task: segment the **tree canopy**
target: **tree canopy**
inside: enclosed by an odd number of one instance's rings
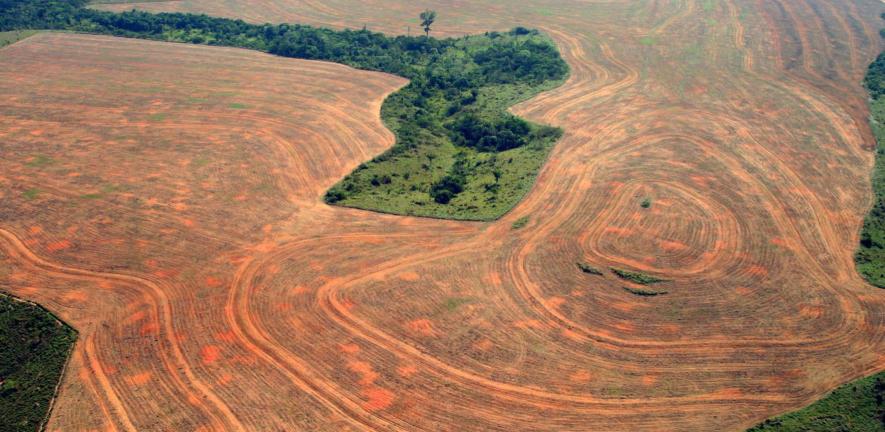
[[[425,32],[428,37],[431,29],[431,26],[434,22],[436,18],[436,12],[428,9],[420,13],[419,17],[421,21],[421,25]]]

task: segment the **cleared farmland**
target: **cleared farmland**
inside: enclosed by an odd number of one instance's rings
[[[438,5],[441,32],[457,33],[531,24],[553,36],[573,70],[568,83],[518,107],[519,114],[566,130],[530,194],[512,213],[494,224],[462,223],[388,216],[321,205],[320,194],[352,168],[393,143],[376,114],[383,97],[405,81],[328,64],[274,58],[244,51],[70,35],[38,35],[4,49],[0,58],[2,223],[3,277],[13,293],[42,303],[79,329],[81,338],[49,429],[210,429],[737,430],[808,403],[843,382],[885,367],[885,293],[862,283],[851,258],[870,198],[871,137],[860,77],[880,47],[877,1],[837,4],[811,0],[783,2],[520,3],[467,2],[458,11]],[[261,21],[269,19],[345,25],[400,32],[413,14],[405,3],[323,2],[183,2],[147,4],[151,8],[182,8]],[[585,274],[575,262],[601,269],[618,268],[666,280],[653,286],[668,295],[645,297],[623,290],[637,287],[613,274]]]

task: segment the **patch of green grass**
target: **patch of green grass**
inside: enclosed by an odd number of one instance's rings
[[[696,42],[689,45],[684,49],[683,53],[684,63],[690,67],[696,67],[703,63],[704,59],[704,53],[702,44],[700,42]],[[693,76],[692,72],[689,76]],[[687,69],[690,71],[692,69]]]
[[[650,36],[646,36],[639,39],[639,43],[645,46],[651,46],[655,44],[656,43],[656,39],[654,37]]]
[[[651,206],[652,202],[651,198],[647,197],[646,197],[641,201],[640,206],[643,208],[648,208]]]
[[[85,199],[98,199],[102,198],[103,195],[100,193],[87,193],[89,194],[84,194],[80,196],[80,198]]]
[[[39,32],[35,30],[17,30],[15,31],[10,31],[0,32],[0,48],[10,45],[33,35]]]
[[[861,231],[859,247],[855,255],[856,266],[859,273],[871,284],[881,288],[885,288],[885,53],[881,53],[869,67],[865,80],[865,85],[870,93],[871,127],[877,140],[876,155],[872,176],[872,186],[874,194],[874,200],[873,205],[866,217]]]
[[[38,197],[40,193],[40,190],[36,188],[31,188],[23,192],[22,196],[28,200],[32,200]]]
[[[704,0],[702,7],[705,12],[710,12],[714,9],[715,5],[715,0]]]
[[[50,156],[42,155],[37,155],[32,158],[26,165],[32,168],[37,168],[52,164],[54,161]]]
[[[581,271],[585,273],[596,275],[603,275],[602,271],[588,264],[581,262],[576,263],[576,264]]]
[[[667,291],[654,291],[641,289],[637,289],[628,287],[621,287],[626,291],[630,293],[638,296],[651,297],[655,296],[664,295],[668,293]]]
[[[232,109],[247,109],[248,107],[247,105],[240,103],[231,103],[227,106]]]
[[[885,432],[885,371],[880,373],[843,385],[815,403],[800,410],[767,420],[748,430],[748,432],[837,432],[841,431],[860,432]]]
[[[512,223],[511,228],[511,229],[516,230],[520,229],[524,227],[529,223],[530,219],[528,216],[523,216],[518,219]]]
[[[191,165],[191,166],[195,168],[199,168],[204,166],[208,164],[210,161],[209,157],[205,156],[201,156],[192,160]]]
[[[167,114],[165,113],[154,113],[156,114],[151,114],[148,116],[148,120],[157,122],[165,120],[167,118]]]
[[[451,297],[446,299],[444,306],[447,311],[452,312],[459,308],[461,306],[469,303],[473,300],[469,298],[459,297]]]
[[[108,183],[102,186],[101,191],[102,194],[108,194],[116,192],[123,190],[123,186]]]
[[[617,268],[611,268],[611,271],[620,278],[641,285],[648,285],[657,283],[666,282],[667,280],[659,278],[639,272],[630,271]]]
[[[273,193],[277,191],[277,189],[273,183],[263,182],[254,186],[252,189],[253,192],[261,194],[268,195]]]
[[[601,391],[603,395],[614,398],[615,397],[621,397],[625,394],[625,390],[623,388],[617,387],[606,387],[601,390]]]
[[[76,332],[39,306],[18,300],[4,294],[0,294],[0,365],[0,431],[34,431],[40,429],[48,416],[50,404],[62,375],[63,369],[76,338]]]

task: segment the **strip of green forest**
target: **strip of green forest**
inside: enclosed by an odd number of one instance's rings
[[[410,79],[409,84],[386,99],[382,108],[382,120],[396,134],[396,143],[390,150],[363,164],[328,191],[324,197],[327,203],[391,213],[470,220],[493,220],[503,215],[527,193],[561,131],[557,128],[531,123],[510,114],[506,108],[560,84],[569,71],[553,43],[539,32],[519,27],[507,32],[441,39],[424,36],[389,36],[367,30],[336,30],[291,24],[250,24],[243,21],[192,14],[131,12],[115,13],[86,8],[86,0],[0,0],[0,31],[24,29],[53,29],[169,41],[248,48],[288,57],[332,61],[361,69],[391,73]]]
[[[875,163],[872,175],[872,185],[874,196],[873,206],[864,221],[860,237],[860,244],[855,256],[858,272],[872,284],[881,288],[885,288],[885,53],[881,53],[875,61],[870,65],[864,80],[864,84],[870,94],[871,127],[877,141]]]
[[[813,404],[800,410],[767,420],[748,430],[749,432],[885,432],[885,371],[844,385]]]
[[[0,294],[0,431],[34,431],[39,429],[46,418],[66,361],[76,338],[76,332],[41,307]]]

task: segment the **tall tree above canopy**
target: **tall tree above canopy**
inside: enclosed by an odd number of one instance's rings
[[[420,13],[421,25],[423,27],[426,34],[429,38],[430,26],[434,23],[436,16],[436,12],[428,9]]]

